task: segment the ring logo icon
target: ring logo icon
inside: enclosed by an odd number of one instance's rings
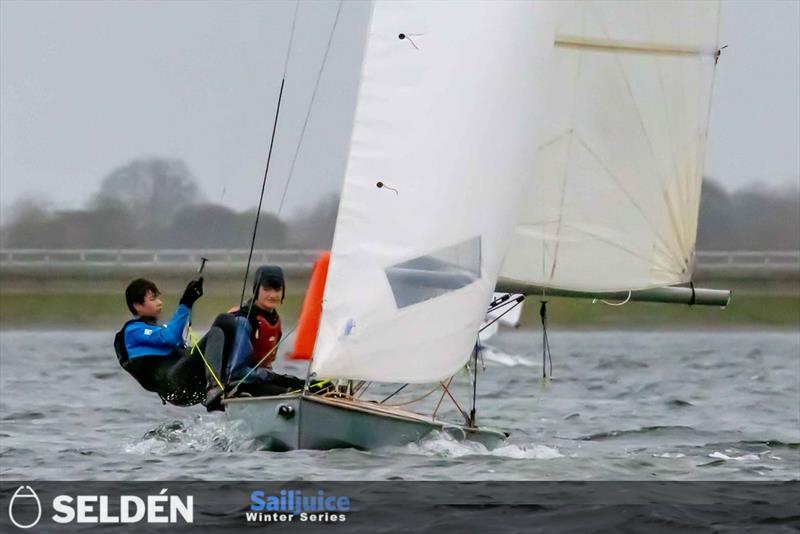
[[[29,486],[20,486],[13,495],[9,503],[8,513],[10,521],[17,527],[21,529],[28,529],[33,527],[38,524],[42,515],[42,507],[38,496],[34,490]]]

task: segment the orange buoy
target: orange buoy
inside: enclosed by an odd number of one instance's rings
[[[331,253],[327,251],[320,254],[313,266],[308,288],[303,302],[295,339],[294,351],[287,353],[288,359],[307,360],[311,359],[317,335],[322,309],[322,301]]]

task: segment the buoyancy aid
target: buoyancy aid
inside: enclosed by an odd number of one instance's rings
[[[277,321],[273,325],[261,314],[255,314],[256,327],[253,333],[253,353],[251,359],[251,365],[255,366],[268,354],[274,349],[280,340],[282,335],[281,322],[279,317],[275,314]],[[270,366],[270,361],[274,358],[266,358],[261,364],[262,368]]]
[[[143,372],[147,369],[141,364],[146,364],[143,360],[131,359],[129,355],[125,340],[125,332],[128,326],[133,323],[143,321],[139,318],[135,318],[126,322],[120,330],[115,334],[114,343],[114,349],[120,366],[134,378],[145,390],[158,393],[164,403],[164,399],[158,391],[152,373]]]

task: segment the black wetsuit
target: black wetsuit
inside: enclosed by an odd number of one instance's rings
[[[208,390],[218,386],[214,374],[224,385],[226,380],[224,373],[227,365],[227,356],[234,338],[236,326],[233,316],[228,314],[221,314],[215,320],[210,330],[199,342],[194,352],[181,346],[173,348],[167,355],[138,355],[130,358],[125,340],[126,327],[135,322],[142,322],[156,326],[154,322],[149,323],[147,318],[140,318],[129,321],[115,337],[114,346],[121,365],[127,371],[147,390],[158,394],[162,401],[181,406],[190,406],[204,401]],[[204,362],[203,356],[213,371],[213,375]],[[202,352],[202,358],[198,351]]]

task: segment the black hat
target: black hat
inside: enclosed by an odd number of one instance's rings
[[[259,286],[266,288],[281,289],[282,293],[281,301],[283,301],[285,294],[285,281],[283,271],[281,267],[274,265],[266,265],[258,268],[255,273],[253,287],[253,292],[255,296]]]

